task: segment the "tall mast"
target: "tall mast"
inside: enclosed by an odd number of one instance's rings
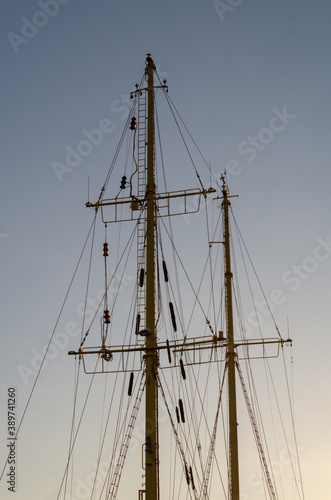
[[[158,400],[157,381],[158,359],[156,347],[157,343],[156,339],[155,322],[155,184],[154,161],[154,76],[155,65],[149,53],[146,60],[147,64],[146,69],[148,86],[147,87],[148,112],[147,133],[147,175],[146,198],[146,297],[145,305],[146,309],[146,327],[150,332],[146,337],[146,399],[145,446],[146,488],[146,500],[157,500],[159,497],[159,475],[158,442]]]
[[[87,207],[94,208],[96,212],[101,208],[102,219],[105,224],[114,222],[135,221],[139,223],[143,220],[143,229],[138,236],[138,263],[142,264],[139,275],[139,284],[142,294],[137,295],[137,303],[136,334],[145,337],[145,342],[126,345],[106,345],[106,340],[102,336],[102,346],[92,347],[84,346],[89,329],[85,335],[77,351],[69,351],[69,355],[79,356],[83,361],[85,373],[112,373],[138,371],[141,367],[132,366],[127,356],[144,351],[145,371],[145,434],[144,453],[145,489],[139,489],[139,500],[160,500],[159,482],[158,386],[159,351],[166,348],[171,363],[169,352],[179,353],[187,350],[199,353],[209,346],[212,350],[216,347],[226,347],[226,355],[228,374],[229,421],[229,500],[239,500],[239,473],[236,388],[237,347],[261,344],[283,344],[292,341],[281,338],[258,341],[254,339],[234,343],[229,217],[229,195],[225,177],[222,178],[223,243],[224,247],[226,326],[227,340],[221,334],[218,338],[213,334],[210,339],[192,339],[157,341],[156,320],[156,213],[162,210],[161,216],[186,215],[198,212],[202,201],[206,196],[215,192],[214,188],[203,188],[160,193],[156,192],[155,171],[154,90],[158,88],[167,90],[166,80],[159,86],[154,86],[154,76],[155,66],[150,54],[147,54],[145,72],[147,87],[141,88],[137,83],[135,91],[131,92],[131,97],[138,94],[138,110],[139,122],[142,126],[138,130],[138,161],[137,168],[130,180],[130,195],[104,200],[104,185],[96,203],[86,203]],[[142,399],[143,385],[139,386],[135,405],[119,452],[117,464],[112,475],[108,496],[116,498],[122,472],[139,407]],[[274,490],[252,411],[250,413],[256,438],[259,445],[261,459],[264,465],[271,495],[275,498]],[[89,372],[84,362],[87,355],[97,355],[101,366]],[[188,470],[184,452],[181,448],[188,486],[192,486],[196,499],[198,494],[194,486],[192,467]],[[132,193],[131,179],[138,170],[138,192],[136,196]],[[140,314],[145,308],[145,327],[139,331]],[[186,200],[194,195],[198,201],[197,207],[192,208]],[[175,356],[172,367],[182,367],[182,360]],[[105,309],[103,318],[105,323],[110,323],[109,310]],[[111,364],[115,356],[129,363]],[[133,372],[131,372],[128,396],[132,395]],[[139,100],[143,92],[147,92],[147,139],[146,136],[146,94]],[[200,354],[189,364],[201,364]],[[105,217],[103,207],[110,206],[109,217]],[[135,130],[136,119],[132,116],[130,129]],[[126,188],[126,177],[123,175],[120,188]],[[209,474],[212,456],[209,458],[207,474]],[[184,201],[176,206],[170,200]],[[128,207],[123,212],[119,207]],[[205,479],[204,492],[208,483]],[[145,292],[144,301],[140,300]],[[143,288],[145,275],[145,291]],[[134,358],[141,360],[140,356]]]
[[[83,347],[86,335],[77,351],[69,351],[69,355],[79,356],[85,364],[85,356],[96,355],[102,360],[98,373],[114,373],[120,371],[126,372],[131,371],[126,367],[114,369],[111,362],[114,356],[126,357],[130,353],[140,353],[145,350],[144,360],[145,364],[145,433],[144,454],[145,488],[139,491],[139,499],[150,500],[159,500],[160,496],[159,487],[159,440],[158,417],[158,379],[159,357],[158,353],[160,349],[200,349],[195,340],[189,344],[185,339],[182,345],[177,341],[157,342],[156,321],[156,211],[158,201],[167,216],[178,215],[186,215],[198,212],[202,200],[208,195],[215,193],[215,189],[211,187],[207,190],[198,188],[189,190],[160,193],[156,192],[155,177],[155,151],[154,100],[155,88],[167,89],[166,80],[160,85],[154,85],[154,79],[155,65],[150,54],[147,53],[145,73],[147,81],[147,87],[141,89],[137,84],[135,91],[131,92],[131,98],[136,94],[140,96],[142,92],[147,92],[147,139],[145,135],[145,128],[143,123],[143,133],[138,135],[138,143],[143,151],[138,157],[139,167],[146,170],[140,178],[144,178],[146,172],[146,190],[139,190],[140,184],[138,178],[138,194],[104,200],[104,186],[96,203],[85,203],[88,208],[102,209],[102,219],[104,223],[131,221],[144,222],[144,231],[145,259],[143,263],[146,272],[143,274],[145,286],[145,322],[143,330],[139,330],[140,312],[137,313],[136,334],[145,337],[145,344],[111,346]],[[113,476],[109,492],[114,499],[118,489],[124,462],[133,428],[130,420],[129,429],[119,453],[118,463]],[[198,207],[192,207],[185,200],[194,196],[198,201]],[[178,202],[178,210],[171,205],[171,200],[175,199],[184,201],[182,208]],[[138,111],[139,120],[145,119],[145,104],[142,104],[140,116]],[[130,216],[124,211],[117,209],[125,205],[132,210]],[[107,206],[111,207],[109,217],[104,216],[103,208]],[[121,184],[121,189],[125,189],[126,179],[124,175]],[[202,341],[201,349],[206,349],[206,341]],[[132,116],[133,124],[131,130],[135,130],[135,120]],[[214,347],[215,339],[210,339],[210,345]],[[145,162],[145,140],[147,148],[147,157]]]
[[[225,272],[225,300],[226,312],[227,334],[227,349],[228,379],[229,415],[229,480],[230,500],[239,500],[239,470],[238,447],[237,418],[236,391],[235,364],[237,355],[235,351],[233,321],[232,292],[232,279],[230,249],[230,242],[229,219],[228,215],[230,203],[228,199],[228,189],[223,176],[223,187],[222,189],[223,199],[222,203],[223,213],[224,248]]]

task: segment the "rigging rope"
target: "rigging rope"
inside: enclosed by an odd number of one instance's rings
[[[189,130],[179,112],[175,105],[171,99],[167,91],[164,89],[163,91],[166,99],[168,103],[170,109],[173,115],[181,136],[183,137],[179,127],[179,125],[174,115],[172,108],[175,110],[178,116],[189,136],[196,148],[203,161],[207,167],[208,170],[210,175],[214,180],[216,184],[220,189],[221,187],[217,178],[213,173],[210,166],[207,161],[204,157],[201,151]],[[196,170],[196,172],[199,180],[201,185],[202,185],[199,175]],[[161,84],[161,81],[159,75],[157,74],[158,79]],[[195,168],[194,162],[193,164],[194,168]],[[183,140],[185,145],[185,142],[183,138]]]
[[[111,487],[107,495],[106,499],[114,499],[116,498],[123,469],[129,446],[134,428],[139,410],[141,402],[146,381],[144,380],[145,372],[143,370],[141,377],[140,383],[135,401],[127,428],[127,431],[122,442],[120,451],[118,457],[117,465],[113,474],[113,478],[111,482]]]
[[[185,332],[184,316],[180,290],[180,283],[178,273],[177,260],[176,262],[174,251],[173,254],[173,259],[175,276],[177,291],[179,312],[182,328]],[[155,102],[155,111],[157,131],[157,135],[159,143],[161,162],[163,178],[166,193],[168,191],[166,179],[163,152],[161,138],[159,122],[158,117],[157,107]],[[173,218],[169,217],[169,230],[172,240],[173,238],[173,232],[172,219]]]
[[[62,488],[68,471],[69,465],[73,452],[76,441],[82,421],[83,415],[84,415],[87,403],[91,390],[94,380],[95,373],[95,370],[91,378],[91,379],[85,400],[80,417],[78,424],[72,443],[71,449],[69,450],[67,462],[59,489],[58,495],[56,500],[59,500]],[[98,362],[99,362],[99,358],[97,358],[95,369],[96,370]]]
[[[136,104],[137,94],[135,92],[133,103],[131,107],[125,124],[123,130],[120,140],[109,168],[106,178],[99,194],[98,203],[100,203],[104,197],[105,191],[107,187],[116,162],[126,134],[128,125],[133,115],[133,111]],[[142,85],[145,78],[145,73],[140,82],[139,89],[142,88]]]
[[[38,371],[26,404],[20,421],[17,428],[16,437],[18,437],[21,427],[25,417],[26,413],[31,401],[35,388],[40,376],[42,370],[51,344],[63,311],[65,305],[71,289],[78,270],[80,264],[88,241],[93,227],[95,222],[96,214],[95,214],[87,236],[84,243],[83,248],[80,255],[73,274],[68,288],[53,329]],[[8,454],[0,476],[0,482],[5,472],[7,463],[9,455]]]
[[[237,233],[240,237],[239,241],[241,241],[245,249],[248,258],[253,270],[261,291],[262,293],[268,308],[269,312],[274,324],[275,328],[280,339],[282,338],[274,317],[265,294],[261,283],[254,265],[249,253],[246,245],[242,235],[231,207],[230,208],[235,225]]]
[[[246,404],[249,416],[254,432],[255,438],[258,448],[261,460],[264,468],[264,472],[266,477],[269,491],[271,497],[275,500],[277,499],[277,497],[271,478],[265,454],[263,448],[262,443],[258,429],[253,410],[249,399],[242,372],[238,361],[236,361],[236,365],[239,375]]]
[[[107,240],[107,224],[105,224],[105,242],[103,247],[104,249],[103,256],[104,254],[104,260],[105,282],[104,304],[104,312],[109,311],[108,304],[108,290],[107,285],[108,281],[107,270],[108,245]],[[107,319],[103,322],[101,331],[102,341],[102,346],[106,345],[105,344],[108,332],[108,326],[109,324]]]
[[[170,409],[168,405],[161,381],[159,377],[160,376],[157,376],[157,380],[159,389],[160,389],[163,400],[167,410],[171,425],[175,438],[175,440],[181,456],[185,470],[186,472],[189,468],[188,463],[186,459],[185,453],[179,438],[171,413]],[[195,499],[198,500],[198,498],[196,489],[192,489],[194,496]]]
[[[94,244],[95,233],[96,223],[96,217],[96,213],[93,222],[93,228],[91,246],[90,254],[88,271],[86,288],[83,315],[82,323],[81,336],[81,342],[82,344],[84,328],[85,323],[86,311],[88,295],[89,287],[91,272],[92,263],[92,259]]]
[[[299,473],[301,487],[302,499],[304,500],[305,496],[304,495],[303,482],[300,463],[299,459],[299,455],[297,442],[296,433],[294,422],[294,418],[293,411],[290,394],[290,390],[289,386],[287,370],[285,362],[284,350],[282,348],[282,354],[285,373],[287,392],[288,397],[289,401],[290,410],[292,426],[293,433],[294,437],[295,447]],[[295,477],[295,473],[292,459],[290,453],[289,453],[293,474]],[[298,491],[298,488],[297,481],[294,482]],[[299,490],[298,492],[298,493],[300,497]]]
[[[195,296],[196,301],[199,305],[208,325],[210,324],[210,322],[205,313],[202,305],[195,290],[187,272],[175,246],[174,242],[162,219],[161,220],[169,239],[171,243],[175,253],[179,261],[192,290]],[[185,334],[184,339],[188,336],[186,335]]]
[[[172,114],[177,127],[184,144],[188,155],[190,159],[199,182],[202,189],[204,191],[204,187],[201,179],[196,167],[193,159],[182,132],[174,112],[170,103],[172,103],[167,93],[165,93],[166,101],[167,99]]]
[[[254,415],[253,401],[255,400],[256,409],[255,412],[260,421],[261,431],[265,442],[269,463],[271,462],[261,414],[260,407],[258,400],[255,383],[253,377],[250,355],[247,344],[246,349],[247,349],[245,361],[247,372],[249,376],[248,380],[252,402],[250,402],[239,365],[237,365],[239,374],[241,375],[241,381],[245,398],[246,404],[254,433],[255,439],[260,455],[262,470],[267,480],[266,482],[269,490],[269,494],[273,495],[274,491],[270,489],[270,485],[275,484],[275,479],[272,468],[270,474],[266,467],[267,462],[264,453],[257,425],[257,421]],[[236,280],[236,284],[238,291],[238,295],[234,288],[235,302],[237,307],[239,327],[241,330],[241,337],[243,340],[247,340],[244,322],[243,320],[244,316],[240,293],[240,289],[237,274],[237,266],[235,256],[233,254],[234,265]],[[242,259],[248,283],[250,293],[253,304],[261,339],[263,338],[260,321],[257,312],[250,281],[241,243],[245,244],[239,230],[237,223],[234,219]],[[261,284],[258,279],[257,274],[250,258],[251,267],[252,266],[261,289],[263,291]],[[263,355],[264,365],[269,367],[269,360]],[[246,246],[245,248],[248,258],[249,256]],[[272,483],[271,479],[271,474],[274,482]],[[262,450],[263,455],[260,454]],[[278,328],[277,331],[279,335]]]
[[[126,263],[127,262],[132,246],[134,240],[134,236],[136,232],[137,228],[137,224],[136,224],[128,240],[121,256],[116,267],[115,268],[106,289],[107,290],[108,290],[116,276],[120,265],[124,257],[127,250],[128,250],[128,255],[126,259]],[[81,348],[85,342],[86,339],[89,334],[91,327],[93,324],[98,314],[101,305],[104,300],[105,295],[106,291],[105,292],[101,299],[93,317],[91,320],[89,327],[81,344],[80,347]],[[112,309],[113,311],[114,306],[114,304]]]
[[[78,392],[79,378],[80,373],[81,361],[80,357],[79,356],[77,374],[75,378],[74,396],[73,407],[73,411],[71,429],[70,436],[68,454],[67,462],[69,465],[74,435],[74,430],[76,414],[76,408]],[[69,468],[69,467],[66,469],[65,478],[64,493],[63,498],[65,499],[66,495],[68,478]],[[71,490],[72,488],[72,483],[71,485]]]
[[[215,449],[215,445],[217,429],[218,423],[219,413],[221,405],[221,401],[223,388],[228,364],[226,362],[223,374],[223,378],[220,386],[219,395],[216,414],[214,424],[208,455],[206,467],[203,479],[202,490],[201,488],[200,499],[202,494],[204,499],[208,499],[208,484],[210,475],[212,460]],[[221,481],[224,494],[225,494],[225,490],[224,483],[221,477]]]

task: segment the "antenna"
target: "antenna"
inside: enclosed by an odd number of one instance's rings
[[[209,159],[209,166],[210,180],[210,188],[212,185],[212,173],[211,166],[211,162]]]

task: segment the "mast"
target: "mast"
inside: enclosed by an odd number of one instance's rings
[[[101,208],[102,220],[105,224],[119,222],[143,222],[143,228],[138,237],[138,255],[144,257],[138,258],[139,284],[141,291],[137,296],[137,313],[135,333],[146,339],[134,344],[106,345],[106,340],[102,336],[102,347],[84,347],[89,328],[82,340],[78,351],[69,351],[69,355],[79,356],[83,363],[85,373],[106,373],[131,372],[128,395],[132,395],[133,372],[141,370],[140,355],[144,352],[145,378],[145,442],[143,446],[143,467],[145,471],[145,489],[139,489],[139,500],[160,500],[159,469],[158,386],[164,398],[164,391],[158,378],[159,362],[159,351],[167,349],[169,361],[171,363],[169,352],[177,353],[191,350],[197,355],[190,364],[201,364],[200,351],[210,348],[226,347],[226,357],[228,374],[229,422],[229,500],[239,500],[239,472],[236,391],[236,370],[238,366],[240,381],[244,384],[238,363],[236,349],[240,346],[263,344],[283,344],[292,340],[275,339],[234,341],[229,218],[230,196],[224,175],[222,190],[225,300],[226,318],[226,339],[221,335],[216,337],[211,327],[211,338],[183,339],[157,340],[156,319],[156,212],[161,216],[186,215],[198,212],[203,199],[208,195],[216,192],[214,188],[204,189],[200,179],[201,188],[189,189],[162,193],[156,191],[155,174],[154,89],[158,88],[167,91],[166,79],[160,86],[154,85],[155,66],[150,54],[147,54],[145,70],[147,86],[142,87],[137,84],[130,96],[138,95],[138,113],[139,121],[142,125],[138,131],[138,160],[137,169],[130,178],[130,195],[108,199],[104,199],[104,185],[96,203],[86,203],[87,207],[94,208],[96,212]],[[116,498],[122,472],[134,426],[142,397],[144,386],[140,384],[126,432],[118,454],[118,460],[111,479],[107,498]],[[274,498],[273,486],[252,410],[250,415],[269,486],[269,490]],[[178,441],[188,485],[193,490],[195,499],[198,494],[194,485],[192,467],[188,468],[185,452]],[[85,358],[89,355],[97,355],[101,362],[101,366],[90,371],[85,364]],[[138,192],[136,196],[132,193],[131,180],[138,170]],[[129,355],[139,352],[139,367],[129,364]],[[175,355],[171,368],[182,367],[183,363],[180,357]],[[197,206],[192,207],[186,200],[193,196],[197,198]],[[143,330],[139,330],[140,315],[145,310]],[[109,310],[105,309],[103,318],[105,323],[110,323]],[[125,190],[127,177],[123,175],[120,188]],[[209,478],[212,455],[210,455],[206,471]],[[135,130],[136,119],[131,115],[131,130]],[[105,215],[103,210],[107,205],[111,208],[109,216]],[[122,360],[120,364],[111,363],[115,357]],[[208,478],[204,479],[204,491],[207,491]],[[176,207],[170,201],[175,199],[179,202]],[[172,417],[169,410],[170,421],[173,425]],[[146,114],[146,92],[147,94],[147,117]],[[130,210],[119,210],[123,206]],[[215,452],[212,441],[211,452]]]
[[[196,342],[188,344],[186,339],[182,345],[177,341],[157,342],[156,319],[156,216],[157,203],[160,203],[165,216],[193,214],[199,211],[202,199],[215,192],[215,188],[203,189],[198,188],[160,193],[156,192],[155,173],[154,93],[156,88],[167,91],[166,79],[161,85],[154,85],[154,73],[156,69],[151,54],[147,54],[145,72],[147,87],[141,88],[136,84],[136,90],[131,92],[132,99],[135,94],[147,93],[147,139],[144,134],[138,135],[138,140],[142,141],[141,150],[146,144],[147,154],[146,162],[144,153],[138,153],[139,166],[146,171],[146,189],[139,190],[140,184],[138,179],[138,192],[136,197],[131,192],[128,197],[104,198],[104,185],[96,203],[87,202],[86,206],[97,211],[101,208],[102,219],[105,224],[120,222],[144,221],[144,229],[143,242],[145,253],[143,280],[145,284],[145,294],[144,299],[145,315],[144,328],[139,331],[140,313],[137,313],[136,334],[145,337],[145,344],[110,346],[84,347],[86,335],[77,351],[69,351],[69,355],[78,355],[83,361],[85,373],[90,373],[85,366],[85,357],[89,355],[97,355],[102,361],[100,369],[92,373],[114,373],[132,371],[126,367],[114,369],[111,362],[115,356],[125,357],[130,353],[140,353],[144,350],[145,378],[145,442],[143,446],[143,467],[145,471],[145,488],[139,491],[139,499],[156,500],[160,499],[159,486],[159,445],[158,412],[158,389],[159,349],[198,348]],[[132,434],[132,425],[128,424],[130,428],[126,436],[111,483],[110,495],[115,498],[128,448],[128,442]],[[191,197],[196,197],[197,206],[191,207],[186,200]],[[142,120],[146,119],[145,107],[141,106],[143,111],[138,117]],[[127,181],[125,175],[122,179],[120,188],[125,189]],[[130,215],[118,208],[124,206],[130,207]],[[176,198],[178,202],[177,211],[171,204],[171,200]],[[112,209],[108,218],[103,211],[106,206]],[[135,130],[135,119],[132,115],[130,129]],[[214,346],[214,338],[209,343]],[[201,348],[206,348],[204,340]]]
[[[155,184],[154,161],[154,76],[155,66],[150,54],[148,54],[146,59],[148,113],[147,124],[147,175],[146,198],[146,299],[145,303],[146,311],[146,328],[149,332],[146,337],[146,388],[145,443],[146,490],[146,500],[157,500],[159,497],[159,471],[158,448],[158,401],[157,380],[158,360],[156,335],[155,326]]]
[[[228,211],[230,203],[228,199],[228,189],[224,177],[222,177],[223,185],[222,189],[223,199],[222,204],[223,214],[224,249],[225,271],[225,302],[227,330],[227,349],[226,354],[228,366],[228,386],[229,408],[229,480],[230,500],[239,500],[239,470],[238,447],[237,418],[236,391],[235,366],[237,355],[235,351],[233,321],[232,292],[232,279],[230,249],[230,237]]]

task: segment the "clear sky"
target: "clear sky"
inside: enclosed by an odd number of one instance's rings
[[[90,199],[95,199],[103,182],[123,126],[128,94],[142,75],[146,52],[151,52],[161,77],[168,81],[171,96],[216,175],[227,168],[232,192],[240,196],[233,204],[244,237],[257,265],[268,297],[277,287],[286,299],[275,311],[283,331],[289,317],[290,335],[294,341],[295,412],[306,499],[330,500],[331,437],[330,358],[331,205],[330,124],[331,109],[330,92],[331,5],[327,0],[286,0],[160,1],[17,0],[3,3],[0,23],[2,40],[1,148],[0,245],[1,278],[0,421],[1,464],[5,460],[7,388],[16,385],[20,415],[33,385],[33,376],[21,377],[18,366],[32,368],[47,342],[92,218],[86,208],[88,175],[90,179]],[[60,437],[70,430],[72,370],[65,348],[59,350],[43,372],[22,433],[29,436],[28,445],[19,451],[17,500],[55,498],[57,462],[65,463],[66,451]],[[82,155],[67,156],[95,128],[103,130],[102,140]],[[60,329],[72,321],[78,323],[77,302],[66,310]],[[176,165],[176,151],[172,150],[167,158],[182,187],[186,177]],[[30,492],[19,487],[36,473]],[[0,498],[12,498],[2,482]],[[74,336],[68,348],[77,348]],[[34,465],[27,469],[24,460]]]

